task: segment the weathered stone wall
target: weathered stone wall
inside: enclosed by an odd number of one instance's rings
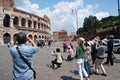
[[[102,39],[109,35],[114,35],[115,38],[118,39],[116,38],[120,39],[120,27],[112,27],[114,28],[110,28],[110,29],[105,31],[99,30],[92,30],[89,32],[85,34],[81,35],[83,37],[87,39],[92,39],[97,36],[100,36],[101,40]]]
[[[33,40],[37,40],[35,39],[40,40],[40,39],[44,40],[42,39],[46,40],[51,38],[51,34],[50,21],[48,17],[46,15],[42,18],[34,14],[24,11],[17,9],[14,7],[14,0],[0,0],[0,35],[1,33],[0,38],[0,44],[7,44],[7,42],[11,43],[12,45],[14,42],[15,34],[21,31],[24,31],[27,35],[29,37],[33,39]],[[10,39],[6,42],[5,43],[5,39]]]

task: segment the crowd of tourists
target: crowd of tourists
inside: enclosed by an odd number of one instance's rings
[[[79,40],[77,40],[78,46],[76,47],[76,51],[74,48],[71,42],[68,45],[66,41],[63,42],[63,50],[64,54],[65,52],[69,53],[67,59],[67,61],[70,61],[74,59],[76,60],[76,66],[77,64],[79,74],[80,80],[83,80],[83,76],[84,78],[85,76],[86,80],[89,80],[89,77],[93,74],[99,75],[100,73],[103,76],[107,76],[107,73],[103,65],[106,64],[104,65],[112,66],[114,65],[113,58],[114,58],[113,55],[114,57],[113,50],[113,41],[114,37],[113,35],[109,35],[106,39],[105,37],[106,41],[105,43],[103,40],[101,40],[99,36],[95,37],[94,39],[90,41],[91,40],[86,40],[86,39],[81,37],[77,39]],[[106,54],[104,53],[107,53],[107,57],[106,62],[103,61],[105,61],[104,59],[106,58]],[[102,72],[102,73],[99,72],[100,68]]]
[[[86,40],[86,39],[82,37],[78,38],[77,43],[78,44],[77,47],[74,47],[72,43],[72,42],[67,43],[65,40],[63,43],[63,51],[64,53],[68,53],[68,57],[67,55],[66,61],[70,61],[75,60],[79,75],[80,79],[80,80],[84,80],[84,77],[87,80],[89,80],[89,77],[93,74],[99,75],[100,74],[99,70],[101,69],[102,72],[101,75],[106,76],[107,76],[107,73],[103,65],[103,63],[104,60],[106,56],[105,57],[105,53],[107,53],[107,58],[105,63],[104,61],[104,64],[111,66],[115,65],[114,64],[113,59],[113,41],[114,37],[115,36],[111,35],[110,36],[105,39],[107,39],[107,43],[105,43],[101,40],[99,36],[95,37],[94,39],[90,41],[91,40]],[[19,34],[18,32],[16,39],[17,43],[14,47],[10,47],[10,51],[13,61],[13,80],[34,80],[36,78],[35,71],[33,68],[33,63],[32,56],[33,54],[38,52],[38,48],[36,44],[32,39],[28,38],[24,32],[20,32]],[[51,50],[51,54],[56,57],[55,58],[55,59],[51,61],[52,65],[52,67],[55,71],[57,68],[61,68],[63,63],[63,60],[65,60],[63,57],[62,50],[61,52],[60,48],[56,48],[56,50]],[[26,42],[28,42],[32,44],[33,45],[26,45]],[[49,43],[49,45],[48,43],[49,49],[51,44]],[[107,47],[107,51],[106,49],[105,47]]]

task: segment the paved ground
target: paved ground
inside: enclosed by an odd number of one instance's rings
[[[51,67],[51,61],[55,57],[51,56],[50,50],[47,48],[39,48],[39,52],[33,56],[34,60],[34,65],[35,69],[37,72],[37,79],[35,80],[79,80],[79,77],[77,71],[76,65],[74,59],[72,62],[68,62],[64,61],[64,64],[63,62],[62,67],[56,70],[53,70]],[[12,61],[9,51],[10,50],[6,47],[8,46],[0,46],[0,80],[12,80]],[[105,77],[101,75],[95,75],[93,74],[90,78],[90,80],[120,80],[119,75],[120,77],[120,54],[115,54],[116,56],[115,65],[113,66],[106,66],[105,64],[106,73],[107,71],[108,75],[109,76]],[[63,56],[66,60],[67,54],[67,53],[63,53]],[[52,49],[54,49],[56,46],[54,45]],[[56,45],[58,46],[56,47],[61,47],[61,45]],[[58,44],[57,42],[56,44]]]

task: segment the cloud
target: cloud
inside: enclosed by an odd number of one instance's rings
[[[102,18],[110,16],[109,15],[109,13],[107,12],[99,12],[94,15],[95,16],[97,17],[97,19],[101,20]]]
[[[53,4],[53,9],[52,11],[50,7],[43,8],[45,9],[40,9],[40,8],[39,4],[35,3],[37,4],[33,4],[29,1],[31,0],[15,0],[16,7],[19,9],[26,10],[24,11],[30,12],[39,16],[42,17],[45,15],[46,15],[50,18],[51,22],[51,27],[52,31],[58,31],[64,29],[68,31],[68,33],[73,32],[71,31],[75,31],[77,30],[76,21],[76,16],[75,11],[77,12],[78,26],[78,27],[82,27],[83,23],[85,17],[87,17],[95,12],[92,12],[99,6],[98,4],[94,5],[89,5],[83,6],[84,2],[84,0],[74,0],[73,2],[63,1],[59,2],[54,5]],[[99,18],[99,19],[109,14],[105,13],[107,14],[105,14],[102,12],[94,14]],[[72,14],[72,9],[74,9],[74,14]]]

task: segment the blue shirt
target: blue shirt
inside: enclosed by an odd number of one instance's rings
[[[33,72],[28,66],[20,57],[19,53],[17,51],[16,47],[12,47],[11,49],[10,47],[10,51],[13,61],[13,79],[16,80],[30,80],[33,76]],[[20,44],[22,45],[18,45],[20,51],[23,57],[24,55],[25,58],[31,65],[33,68],[33,64],[32,55],[37,52],[38,52],[38,48],[37,47],[29,46],[28,46],[24,44]]]

